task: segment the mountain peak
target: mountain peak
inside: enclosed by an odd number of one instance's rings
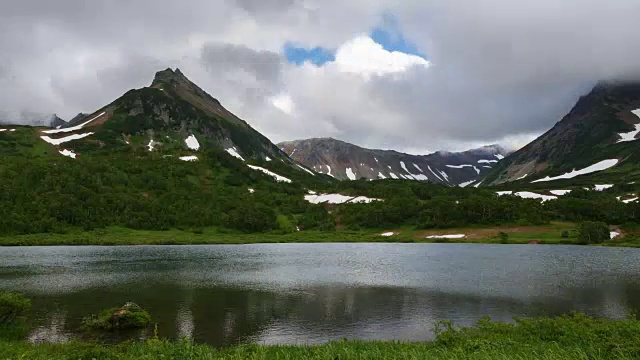
[[[154,79],[152,83],[152,87],[157,84],[162,82],[166,83],[170,83],[175,82],[182,80],[188,80],[180,70],[178,67],[175,71],[168,67],[167,69],[160,71],[156,72]]]

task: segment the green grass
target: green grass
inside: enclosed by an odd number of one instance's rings
[[[636,359],[640,357],[640,321],[634,319],[620,320],[594,319],[578,313],[555,318],[516,319],[515,323],[496,323],[484,318],[474,327],[458,328],[442,323],[435,341],[408,343],[400,342],[339,341],[317,346],[278,346],[244,345],[218,349],[203,345],[196,345],[189,341],[168,341],[155,338],[142,342],[129,342],[111,346],[99,344],[76,342],[61,344],[42,344],[36,345],[16,341],[0,340],[0,359],[44,359],[48,360],[77,359],[217,359],[235,360],[290,359],[325,359],[329,360],[372,359],[517,359],[525,360],[556,359]]]
[[[186,230],[150,231],[113,227],[91,231],[77,231],[64,234],[36,234],[0,237],[0,246],[35,246],[96,245],[103,246],[126,245],[186,245],[209,244],[244,244],[267,243],[324,243],[333,242],[354,243],[358,242],[379,243],[436,243],[525,244],[535,240],[542,244],[578,244],[574,223],[564,222],[552,222],[548,225],[530,226],[517,226],[475,227],[435,230],[420,230],[410,227],[406,227],[393,230],[398,234],[391,237],[383,237],[379,234],[392,230],[386,229],[354,231],[344,230],[332,231],[308,231],[285,233],[279,231],[267,233],[246,234],[212,228]],[[640,247],[640,242],[636,242],[634,236],[633,241],[625,241],[625,238],[603,244],[607,246]],[[462,239],[426,239],[427,235],[443,235],[446,234],[465,234],[469,237]],[[508,239],[505,243],[497,236],[500,231],[508,234]],[[569,231],[569,239],[561,236],[563,231]]]

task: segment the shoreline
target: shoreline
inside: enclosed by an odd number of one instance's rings
[[[554,245],[640,247],[640,243],[624,242],[624,238],[600,244],[588,245],[579,244],[576,238],[562,238],[561,231],[573,228],[574,224],[558,222],[543,226],[515,227],[469,228],[437,230],[396,229],[394,236],[382,236],[385,230],[373,230],[353,231],[340,230],[333,232],[309,231],[284,234],[276,233],[259,233],[249,234],[226,232],[214,229],[151,231],[122,228],[109,228],[90,231],[80,231],[63,234],[36,234],[0,237],[0,247],[37,246],[134,246],[147,245],[151,246],[174,245],[231,245],[287,243],[292,244],[327,243],[372,243],[399,244],[412,243],[435,244],[483,244],[506,245]],[[426,238],[435,233],[449,234],[458,233],[468,233],[470,237],[450,239],[442,239]],[[502,230],[507,231],[508,239],[502,239],[495,235]]]

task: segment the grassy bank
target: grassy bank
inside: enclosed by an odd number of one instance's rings
[[[304,243],[349,242],[460,242],[495,243],[501,242],[496,236],[500,231],[513,232],[509,239],[509,243],[526,243],[532,239],[541,240],[547,243],[571,242],[571,239],[561,239],[561,232],[572,228],[573,224],[565,223],[555,223],[547,226],[478,228],[469,228],[425,231],[408,228],[389,230],[337,231],[333,232],[307,231],[284,234],[268,233],[246,234],[220,231],[212,228],[193,231],[175,229],[166,231],[148,231],[114,227],[91,231],[80,231],[63,234],[36,234],[5,237],[0,237],[0,245],[9,246],[52,245],[167,245],[206,244],[241,244],[264,243]],[[427,239],[428,235],[459,233],[469,234],[467,238],[451,240]],[[395,232],[394,236],[387,237],[381,236],[382,232]]]
[[[46,344],[34,345],[23,342],[0,340],[0,359],[41,359],[51,360],[74,359],[236,359],[399,359],[569,359],[637,359],[640,355],[640,320],[597,320],[578,314],[556,318],[520,319],[513,324],[499,323],[483,320],[473,327],[457,328],[443,325],[435,341],[417,343],[340,341],[318,346],[273,346],[245,345],[222,349],[216,349],[202,345],[195,345],[186,340],[174,342],[154,339],[143,342],[130,342],[114,346],[84,343]]]
[[[0,237],[0,246],[43,246],[66,245],[98,245],[102,246],[123,245],[187,245],[212,244],[298,243],[324,243],[331,242],[354,243],[359,242],[382,243],[469,243],[492,244],[526,244],[533,241],[543,244],[562,244],[569,245],[578,244],[575,228],[576,224],[568,222],[551,222],[550,224],[535,226],[519,226],[471,227],[435,230],[423,230],[407,227],[403,228],[355,231],[341,230],[331,232],[313,231],[306,231],[283,234],[279,233],[265,233],[247,234],[230,232],[212,228],[189,230],[148,231],[114,227],[90,231],[79,231],[62,234],[36,234],[5,237]],[[604,243],[608,246],[640,247],[640,237],[631,236]],[[456,239],[430,239],[429,236],[451,235],[449,234],[464,234],[466,238]],[[380,234],[394,232],[393,236],[384,237]],[[500,236],[500,232],[506,234],[506,238]],[[563,238],[563,233],[569,234]]]
[[[226,232],[212,228],[193,230],[148,231],[114,227],[90,231],[80,231],[63,234],[36,234],[4,237],[0,237],[0,246],[43,246],[66,245],[177,245],[217,244],[291,243],[364,242],[413,243],[472,243],[495,244],[525,244],[534,241],[544,244],[577,244],[574,223],[562,222],[553,222],[547,225],[531,226],[470,227],[438,230],[420,230],[413,228],[388,229],[353,231],[339,230],[334,232],[306,231],[285,234],[277,233],[265,233],[249,234]],[[464,239],[428,239],[429,235],[466,234]],[[622,239],[608,244],[615,246],[640,246],[636,241],[626,242]],[[385,237],[380,234],[393,231],[393,236]],[[563,232],[569,233],[569,237],[562,237]],[[500,233],[506,234],[508,238],[500,237]]]

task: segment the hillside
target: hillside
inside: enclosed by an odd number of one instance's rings
[[[618,183],[634,181],[640,178],[640,142],[636,141],[640,128],[640,83],[600,83],[588,94],[580,98],[572,110],[551,129],[531,143],[509,156],[495,167],[486,177],[484,183],[493,185],[516,182],[538,186],[543,186],[552,181],[562,184],[593,184],[597,182]]]
[[[284,142],[277,145],[292,158],[317,172],[326,174],[340,180],[354,180],[364,178],[368,180],[385,179],[402,179],[424,181],[451,186],[456,185],[467,186],[472,184],[484,175],[509,152],[499,146],[494,145],[459,153],[439,152],[428,155],[413,155],[387,150],[375,150],[363,148],[355,145],[331,138],[316,138],[312,139]]]

